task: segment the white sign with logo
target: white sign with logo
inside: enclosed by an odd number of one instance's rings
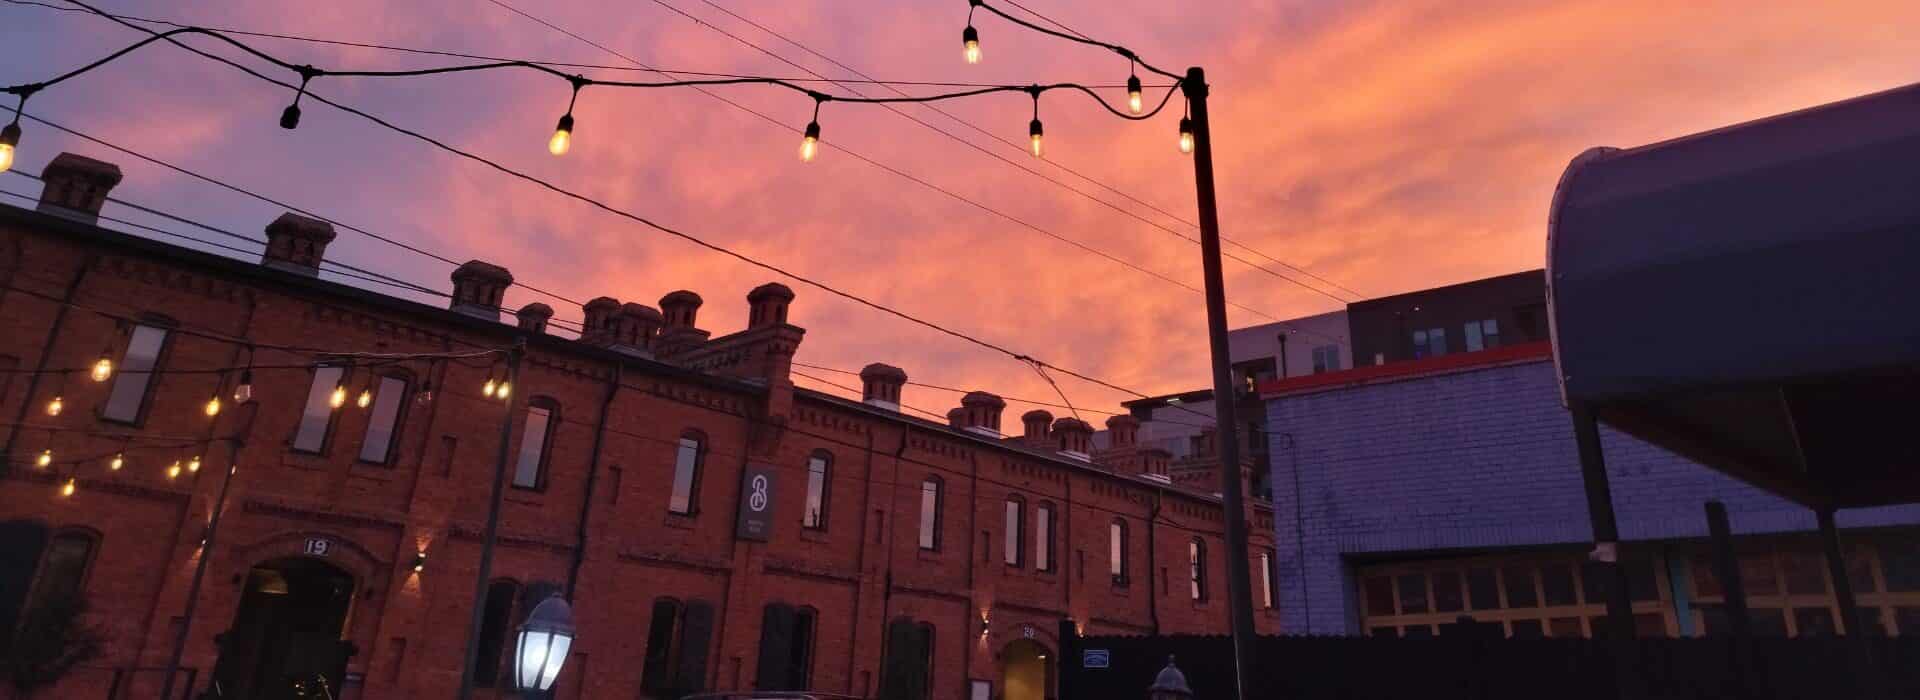
[[[736,529],[736,536],[743,539],[765,542],[769,540],[773,523],[774,485],[774,467],[762,464],[749,464],[743,471]]]

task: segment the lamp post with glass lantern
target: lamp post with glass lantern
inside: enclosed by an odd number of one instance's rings
[[[515,644],[514,687],[528,698],[541,698],[550,690],[565,662],[573,640],[575,630],[570,606],[564,598],[556,593],[536,605],[518,631]]]

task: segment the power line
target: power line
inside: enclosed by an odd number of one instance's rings
[[[700,0],[705,4],[758,30],[866,80],[830,79],[774,52],[709,23],[704,22],[664,0],[653,1],[713,31],[818,78],[836,83],[871,83],[871,76],[710,0]],[[890,111],[994,159],[1149,226],[1196,245],[1200,242],[1191,236],[1114,204],[1053,177],[992,152],[951,132],[917,118],[903,111],[889,107]],[[1163,215],[1192,229],[1198,229],[1197,224],[1057,161],[1048,160],[1052,166],[1132,202]],[[941,108],[929,102],[921,106],[1017,151],[1024,152],[1026,148]],[[1225,253],[1224,257],[1344,304],[1347,300],[1232,254]],[[1270,261],[1357,297],[1364,296],[1343,286],[1223,236],[1224,240]],[[901,90],[882,84],[891,91],[904,95]],[[839,87],[858,93],[856,89],[846,84]],[[1023,6],[1014,2],[1014,6],[1040,16]],[[488,0],[501,6],[501,0]]]

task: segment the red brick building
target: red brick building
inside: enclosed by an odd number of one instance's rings
[[[788,366],[806,331],[788,321],[794,292],[776,283],[752,290],[749,328],[715,337],[695,324],[702,298],[687,290],[665,294],[658,309],[603,297],[586,303],[580,338],[549,333],[550,308],[536,303],[505,317],[498,307],[511,273],[476,260],[458,268],[447,309],[399,299],[318,278],[332,228],[291,213],[271,223],[261,265],[104,230],[95,219],[119,169],[65,154],[47,167],[38,210],[0,207],[0,389],[8,470],[0,481],[0,626],[13,653],[34,642],[14,635],[52,601],[76,594],[90,605],[82,619],[103,636],[103,653],[58,681],[48,697],[153,697],[179,634],[186,639],[179,688],[270,698],[294,680],[325,681],[339,698],[448,697],[459,683],[487,503],[504,417],[511,416],[507,490],[481,645],[483,686],[507,687],[511,632],[533,602],[570,589],[579,632],[556,697],[663,697],[697,689],[802,687],[867,696],[1024,699],[1051,696],[1058,623],[1070,618],[1089,634],[1226,631],[1224,548],[1218,499],[1169,484],[1162,460],[1130,455],[1124,436],[1092,458],[1087,423],[1030,414],[1025,436],[1000,435],[1002,400],[976,391],[945,425],[899,412],[904,371],[876,363],[865,372],[865,402],[794,387]],[[289,345],[337,352],[458,355],[511,346],[524,338],[525,364],[507,400],[482,390],[506,379],[498,356],[354,363],[275,348]],[[1274,530],[1270,510],[1250,508],[1258,627],[1280,628],[1261,574]],[[765,542],[739,536],[739,505],[762,491],[772,504]],[[236,404],[237,368],[251,364],[252,400]],[[98,383],[86,372],[104,354],[115,369]],[[190,625],[186,613],[202,557],[207,559]],[[231,469],[219,529],[208,528]],[[334,388],[355,399],[328,405]]]

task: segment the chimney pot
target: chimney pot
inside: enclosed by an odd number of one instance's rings
[[[50,161],[42,173],[43,191],[36,210],[55,215],[94,225],[110,191],[121,182],[123,175],[117,165],[71,153],[63,152]]]
[[[756,287],[746,296],[750,306],[749,328],[752,329],[787,323],[788,308],[795,295],[791,289],[783,284],[773,282]]]
[[[493,321],[498,321],[505,290],[513,281],[512,275],[506,268],[477,260],[471,260],[459,266],[451,275],[454,291],[449,307],[455,311]]]
[[[1030,443],[1037,445],[1046,444],[1049,440],[1049,431],[1054,419],[1050,413],[1044,410],[1036,409],[1023,414],[1024,438]]]
[[[964,413],[964,427],[990,433],[998,438],[1001,414],[1005,406],[1005,401],[996,395],[983,391],[972,391],[962,397],[962,409]]]
[[[1139,420],[1131,416],[1122,414],[1110,417],[1105,422],[1109,432],[1110,439],[1110,447],[1117,448],[1133,446],[1136,442],[1138,429],[1140,424]]]
[[[621,312],[615,325],[617,330],[615,344],[623,349],[642,350],[649,349],[662,324],[662,314],[652,307],[635,303],[627,303],[621,307]]]
[[[1088,454],[1091,440],[1092,426],[1078,418],[1064,417],[1057,420],[1052,427],[1052,431],[1057,441],[1058,450],[1083,457]]]
[[[620,312],[621,303],[614,298],[602,296],[591,300],[583,305],[583,327],[580,339],[586,343],[603,346],[610,344],[615,336],[616,319]]]
[[[665,326],[669,328],[691,328],[696,326],[696,314],[703,301],[699,295],[689,290],[679,290],[668,293],[659,300],[660,309],[664,317]]]
[[[902,391],[908,377],[903,369],[880,363],[874,363],[866,366],[860,373],[863,383],[863,399],[865,403],[890,410],[899,411]]]
[[[552,308],[544,303],[534,302],[523,307],[516,313],[519,328],[530,333],[546,334],[548,323],[554,312]]]
[[[327,222],[288,212],[282,214],[265,228],[268,241],[262,256],[262,264],[269,267],[310,276],[317,276],[327,246],[336,236],[333,226]]]
[[[961,429],[965,427],[965,414],[966,412],[964,408],[957,407],[950,410],[947,414],[950,427]]]

